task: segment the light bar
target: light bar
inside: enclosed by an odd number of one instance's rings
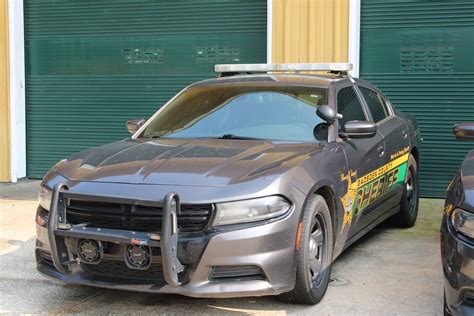
[[[287,72],[310,71],[344,71],[344,72],[352,70],[352,64],[348,63],[274,63],[270,64],[221,64],[215,65],[215,72],[219,73],[234,72],[248,72],[252,73],[259,72]]]

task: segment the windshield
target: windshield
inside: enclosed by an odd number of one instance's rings
[[[327,103],[325,88],[293,86],[266,85],[256,86],[255,83],[249,84],[224,84],[193,87],[187,89],[163,109],[144,130],[140,137],[148,138],[155,137],[180,138],[249,138],[292,141],[315,141],[314,131],[316,126],[321,126],[323,122],[316,114],[316,107]]]

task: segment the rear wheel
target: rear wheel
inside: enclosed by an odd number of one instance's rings
[[[282,294],[280,298],[288,302],[302,304],[317,304],[323,297],[327,289],[329,281],[333,251],[333,237],[332,224],[329,209],[324,199],[320,195],[315,195],[307,204],[305,209],[301,227],[301,236],[299,242],[299,247],[297,253],[297,267],[295,288],[290,292]]]
[[[404,190],[400,205],[400,212],[396,214],[394,218],[398,225],[405,227],[411,227],[415,224],[417,217],[418,213],[419,197],[418,174],[418,167],[416,161],[411,154],[409,157],[406,175],[404,185]]]

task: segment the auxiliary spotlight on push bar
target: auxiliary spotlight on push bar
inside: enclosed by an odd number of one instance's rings
[[[222,74],[229,73],[258,73],[281,72],[317,71],[322,71],[346,73],[352,69],[352,64],[348,63],[273,63],[269,64],[221,64],[215,65],[215,72]]]

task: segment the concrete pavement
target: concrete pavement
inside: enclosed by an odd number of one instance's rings
[[[39,181],[22,181],[17,184],[0,184],[0,313],[68,313],[99,314],[114,313],[158,313],[168,315],[199,314],[222,314],[285,315],[290,314],[307,315],[442,315],[442,273],[439,255],[439,227],[444,201],[422,199],[419,218],[415,227],[410,229],[400,229],[383,224],[347,250],[333,265],[332,281],[325,297],[321,303],[315,306],[301,306],[284,304],[271,297],[230,299],[195,299],[178,296],[136,293],[107,290],[78,286],[67,286],[59,285],[41,276],[35,269],[34,246],[34,216],[37,204],[36,195],[39,188]]]

